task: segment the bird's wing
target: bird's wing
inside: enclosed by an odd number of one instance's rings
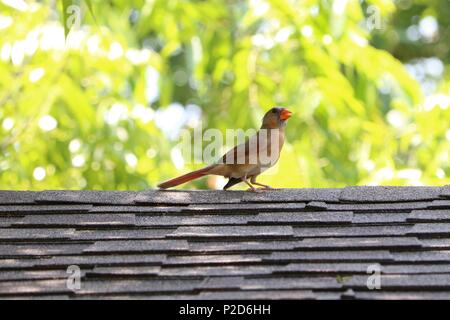
[[[272,146],[279,143],[278,135],[274,135],[272,131],[269,135],[267,130],[263,130],[252,136],[242,143],[227,152],[222,158],[222,163],[229,164],[250,164],[270,166],[278,159],[279,150],[280,148]]]
[[[254,162],[258,159],[254,157],[258,154],[259,143],[258,134],[256,134],[246,139],[246,141],[236,146],[223,155],[222,159],[222,163],[227,164],[235,165],[236,164],[257,164]]]

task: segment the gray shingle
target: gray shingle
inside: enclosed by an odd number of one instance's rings
[[[113,276],[111,275],[126,276],[144,276],[142,275],[148,276],[152,275],[155,276],[159,273],[161,268],[158,266],[118,266],[114,267],[96,267],[91,271],[87,271],[87,276],[97,276],[101,275],[104,276],[108,275]]]
[[[412,226],[379,226],[361,227],[363,226],[351,227],[340,226],[338,227],[319,227],[315,228],[299,227],[294,227],[294,235],[297,237],[320,238],[325,237],[350,237],[373,236],[395,236],[406,235],[411,230]]]
[[[322,201],[311,201],[306,204],[306,209],[309,210],[318,211],[322,211],[326,210],[329,203]]]
[[[450,222],[450,209],[448,210],[443,209],[441,210],[416,210],[412,211],[408,217],[408,221],[412,221],[425,222],[429,221],[434,222]]]
[[[42,280],[63,279],[67,279],[68,275],[66,271],[68,269],[61,269],[59,270],[29,270],[11,271],[7,271],[3,270],[0,274],[0,282],[4,281],[25,280]],[[79,275],[84,276],[84,271],[81,271]]]
[[[349,237],[347,238],[306,238],[298,242],[296,248],[301,249],[334,248],[356,248],[354,249],[363,248],[377,248],[381,249],[390,248],[420,248],[421,242],[414,237],[355,237],[357,238]]]
[[[132,214],[64,214],[34,214],[26,216],[18,222],[14,223],[15,226],[116,226],[118,225],[123,226],[127,225],[132,226],[135,224],[135,216]]]
[[[159,213],[163,214],[168,213],[177,213],[181,212],[184,206],[132,206],[118,205],[114,206],[106,205],[96,205],[89,211],[92,213],[136,213],[143,214],[148,213],[152,214]]]
[[[168,234],[172,233],[176,229],[136,229],[132,230],[92,230],[78,231],[71,236],[72,240],[115,240],[119,239],[128,240],[136,240],[143,239],[141,240],[161,239],[165,238]]]
[[[146,293],[134,294],[130,296],[118,294],[112,295],[108,295],[108,299],[129,300],[129,299],[138,300],[225,300],[274,300],[293,299],[297,300],[302,299],[312,300],[318,296],[310,290],[270,290],[264,291],[252,290],[240,291],[236,290],[218,291],[211,290],[213,291],[204,290],[198,294],[189,292],[185,293],[168,293],[162,294]],[[322,292],[321,295],[331,296],[337,294],[330,292]],[[95,296],[89,296],[89,299],[99,299]],[[81,297],[75,297],[75,299],[84,299]]]
[[[13,293],[6,295],[2,295],[2,300],[32,300],[30,299],[37,300],[46,300],[44,301],[51,300],[66,300],[73,299],[73,297],[69,298],[69,294],[48,294],[44,293],[39,295],[31,295],[27,294],[15,295]]]
[[[449,235],[450,233],[450,223],[416,223],[408,233],[412,235]]]
[[[206,277],[217,276],[235,276],[258,275],[262,275],[271,274],[276,267],[277,266],[253,266],[248,266],[243,267],[239,266],[202,266],[194,268],[190,266],[184,267],[166,267],[162,268],[158,275],[163,276],[178,277],[195,276],[202,276]]]
[[[4,217],[0,216],[0,226],[1,228],[10,227],[14,224],[20,221],[22,218],[21,216],[15,217]]]
[[[315,299],[318,300],[337,300],[342,299],[341,292],[340,290],[336,291],[329,291],[321,290],[315,292]]]
[[[310,273],[324,274],[335,273],[353,273],[351,274],[360,273],[367,273],[368,268],[372,263],[291,263],[286,266],[279,268],[274,272],[275,274],[280,273],[286,274],[287,273],[297,273],[301,274]]]
[[[393,300],[450,300],[450,292],[442,292],[436,291],[432,292],[420,291],[392,291],[374,290],[368,291],[356,292],[355,298],[357,299],[372,300],[376,299]]]
[[[35,263],[35,266],[66,266],[70,265],[89,266],[114,266],[137,265],[161,265],[166,259],[166,254],[121,254],[119,255],[104,255],[72,256],[68,256],[54,257],[45,261],[41,260]]]
[[[34,200],[36,193],[31,191],[18,191],[0,190],[0,205],[7,204],[34,204]]]
[[[97,295],[100,294],[125,293],[155,293],[178,292],[191,292],[195,289],[197,285],[201,284],[202,280],[191,279],[187,280],[157,279],[159,280],[125,280],[113,279],[115,280],[103,281],[86,281],[82,282],[82,287],[80,291],[77,291],[77,294]]]
[[[191,191],[173,190],[149,190],[147,191],[141,192],[135,197],[135,202],[139,204],[158,204],[163,205],[168,204],[172,205],[187,204],[199,204],[203,203],[208,204],[212,202],[211,200],[214,199],[213,202],[218,204],[223,203],[239,203],[245,193],[241,191],[229,191],[225,192],[217,190]]]
[[[275,213],[269,212],[267,213],[261,213],[248,220],[254,223],[268,223],[281,224],[279,223],[287,224],[335,224],[337,223],[342,224],[346,224],[351,223],[353,216],[353,212],[303,212],[287,213],[283,212]]]
[[[419,209],[424,209],[430,206],[430,201],[409,201],[407,202],[397,202],[385,203],[381,202],[377,203],[330,203],[320,202],[308,203],[307,208],[311,207],[316,208],[321,208],[322,210],[335,211],[349,211],[361,213],[370,212],[385,212],[389,213],[398,212],[408,212],[412,210]],[[443,201],[441,200],[434,200],[432,203],[436,201]]]
[[[18,213],[22,214],[31,213],[35,214],[36,213],[42,214],[49,213],[73,213],[88,212],[93,206],[89,204],[81,205],[66,205],[68,204],[60,205],[47,205],[35,204],[33,205],[0,205],[0,213]]]
[[[73,265],[77,265],[81,267],[86,267],[90,268],[96,266],[116,266],[157,265],[161,265],[166,259],[166,254],[131,254],[109,255],[94,255],[86,255],[60,256],[54,255],[50,258],[46,256],[38,259],[7,259],[1,260],[0,269],[7,269],[12,270],[17,269],[40,268],[62,268],[67,269],[68,266]]]
[[[78,191],[72,190],[47,190],[36,193],[38,194],[34,197],[36,202],[53,203],[68,203],[75,204],[73,203],[94,204],[103,204],[110,205],[115,204],[119,205],[121,204],[125,205],[129,204],[133,204],[135,199],[138,194],[137,192],[127,191],[108,191],[82,190]]]
[[[180,227],[169,236],[179,238],[214,238],[231,237],[238,238],[242,237],[246,238],[251,237],[255,237],[259,238],[264,237],[288,237],[293,235],[292,227],[288,226],[217,226],[212,226],[208,227]]]
[[[434,273],[439,274],[450,273],[450,264],[418,264],[414,263],[414,264],[387,265],[381,267],[381,272],[385,274],[430,274]]]
[[[136,216],[136,225],[139,226],[165,227],[192,226],[231,225],[245,225],[253,215],[249,214],[250,215],[198,215],[190,216],[192,215],[176,216]]]
[[[31,228],[23,229],[12,228],[6,229],[0,229],[0,240],[28,240],[49,239],[58,240],[69,239],[74,236],[75,229],[71,228],[65,229],[54,229],[56,228],[48,229],[44,228],[36,229],[29,229]]]
[[[244,281],[244,277],[233,276],[231,277],[208,277],[203,279],[201,283],[200,283],[195,287],[198,289],[204,290],[213,289],[228,289],[226,290],[233,289],[240,289]]]
[[[381,224],[406,223],[409,216],[409,213],[354,213],[352,223],[355,224]]]
[[[444,250],[450,250],[450,240],[449,238],[441,239],[443,238],[438,238],[436,239],[421,239],[422,246],[425,248],[439,249]]]
[[[271,223],[276,224],[280,223],[287,224],[299,223],[304,224],[323,224],[346,223],[351,223],[353,214],[350,212],[300,212],[296,213],[282,212],[276,213],[269,212],[256,215],[252,214],[242,215],[211,215],[189,216],[137,216],[137,225],[146,226],[177,226],[225,225],[241,225],[250,223],[255,224],[266,224]]]
[[[183,209],[183,211],[200,213],[205,212],[209,213],[210,212],[220,212],[221,214],[230,213],[234,214],[239,213],[243,214],[247,212],[251,212],[254,213],[258,212],[285,211],[300,211],[305,208],[306,204],[301,202],[295,203],[289,202],[291,203],[253,203],[231,204],[197,204],[189,205],[188,207]]]
[[[81,254],[85,248],[89,247],[90,244],[79,244],[75,243],[65,244],[48,244],[44,243],[42,244],[0,244],[0,257],[23,256],[25,257],[30,256],[45,256],[52,255],[75,254]]]
[[[442,186],[440,195],[441,197],[450,198],[450,185],[447,185],[443,187]]]
[[[339,197],[339,200],[353,202],[394,202],[417,201],[438,199],[441,194],[441,188],[435,187],[407,187],[409,188],[399,187],[371,186],[359,187],[354,186],[350,187],[345,187]]]
[[[244,240],[233,239],[233,241],[202,241],[190,242],[189,247],[191,252],[257,252],[261,251],[284,250],[293,250],[298,242],[289,240],[285,241],[281,241],[277,239],[276,241],[256,241],[254,240],[250,241],[246,239]]]
[[[153,292],[142,292],[130,294],[126,293],[120,293],[112,294],[111,293],[106,296],[101,294],[95,295],[96,294],[84,295],[79,295],[71,297],[71,299],[78,300],[105,300],[105,296],[109,300],[164,300],[198,300],[198,295],[194,292],[183,292],[179,293],[175,292],[162,292],[157,293]]]
[[[267,255],[261,254],[231,254],[209,255],[205,255],[201,255],[179,256],[169,256],[164,262],[164,266],[168,266],[195,265],[201,266],[202,265],[226,265],[231,264],[236,265],[243,264],[256,263],[261,262],[263,258],[267,257]]]
[[[282,202],[280,203],[289,202],[298,202],[321,201],[335,202],[339,200],[339,196],[341,191],[342,190],[338,189],[316,188],[318,189],[278,189],[255,193],[247,192],[243,194],[242,200],[245,202]]]
[[[97,281],[85,280],[81,282],[81,289],[75,292],[78,296],[83,294],[92,295],[116,293],[130,293],[163,292],[188,292],[193,290],[197,285],[201,283],[201,280],[121,280]],[[0,282],[0,295],[4,295],[13,292],[17,294],[68,293],[73,294],[66,286],[66,279],[62,280],[43,280],[22,282],[20,281]]]
[[[44,294],[70,293],[70,291],[67,287],[66,283],[67,279],[59,279],[55,280],[46,280],[20,281],[0,281],[0,295],[11,295],[12,292],[14,295],[31,294],[36,295],[46,293]]]
[[[381,275],[380,283],[383,290],[389,289],[392,290],[397,289],[410,290],[427,288],[427,290],[434,289],[450,289],[450,278],[448,274],[432,274],[422,275]],[[352,277],[344,283],[344,287],[359,288],[363,288],[367,289],[367,275],[361,276],[356,275]]]
[[[450,262],[450,251],[444,250],[446,251],[433,250],[429,251],[414,251],[396,252],[392,252],[395,262]]]
[[[84,252],[95,252],[97,253],[101,252],[110,253],[129,252],[127,253],[136,252],[147,252],[151,253],[156,252],[168,252],[187,251],[189,247],[186,240],[128,240],[124,241],[122,240],[118,241],[114,240],[112,241],[98,241],[84,250]]]
[[[445,208],[450,209],[450,200],[433,200],[427,207],[427,208],[432,209],[443,209]]]
[[[240,287],[245,290],[262,290],[285,289],[338,289],[342,288],[342,284],[338,283],[335,277],[313,277],[309,278],[281,277],[273,277],[269,278],[265,277],[264,278],[246,279]]]
[[[28,258],[23,256],[17,259],[16,259],[8,257],[9,258],[1,257],[0,260],[0,270],[4,271],[5,270],[10,270],[30,268],[34,266],[34,263],[35,259],[25,259]]]
[[[315,299],[317,295],[311,290],[266,290],[262,291],[254,290],[248,290],[244,291],[222,291],[201,292],[199,296],[200,299],[213,300],[286,300],[291,299],[295,300],[306,299]]]
[[[292,262],[361,262],[365,261],[372,262],[379,262],[393,261],[394,258],[388,250],[358,250],[350,251],[343,249],[345,250],[321,251],[298,251],[276,252],[271,253],[268,257],[264,258],[265,261]]]

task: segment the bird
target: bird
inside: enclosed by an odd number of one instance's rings
[[[282,107],[273,107],[264,115],[260,129],[256,134],[250,137],[243,143],[236,146],[221,157],[219,161],[207,166],[161,183],[158,186],[159,189],[168,189],[198,178],[209,175],[216,175],[223,176],[229,179],[223,190],[226,190],[239,183],[243,182],[249,186],[249,191],[269,190],[273,188],[268,185],[262,184],[256,181],[257,176],[275,164],[279,159],[281,150],[284,144],[285,136],[285,128],[287,121],[293,113],[287,109]],[[255,186],[262,187],[257,189]]]

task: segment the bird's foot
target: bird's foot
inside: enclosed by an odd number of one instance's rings
[[[255,192],[259,192],[263,191],[259,188],[253,188],[255,187],[251,188],[248,188],[247,191]]]

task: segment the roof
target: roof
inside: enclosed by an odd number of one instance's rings
[[[450,186],[440,187],[348,187],[340,189],[286,189],[255,193],[240,191],[147,191],[140,192],[102,191],[52,191],[30,192],[0,191],[0,298],[138,298],[161,299],[367,299],[450,298]],[[81,289],[68,289],[68,266],[80,267]],[[370,290],[367,285],[370,276],[377,275],[377,270],[381,272],[380,282],[381,289]]]

